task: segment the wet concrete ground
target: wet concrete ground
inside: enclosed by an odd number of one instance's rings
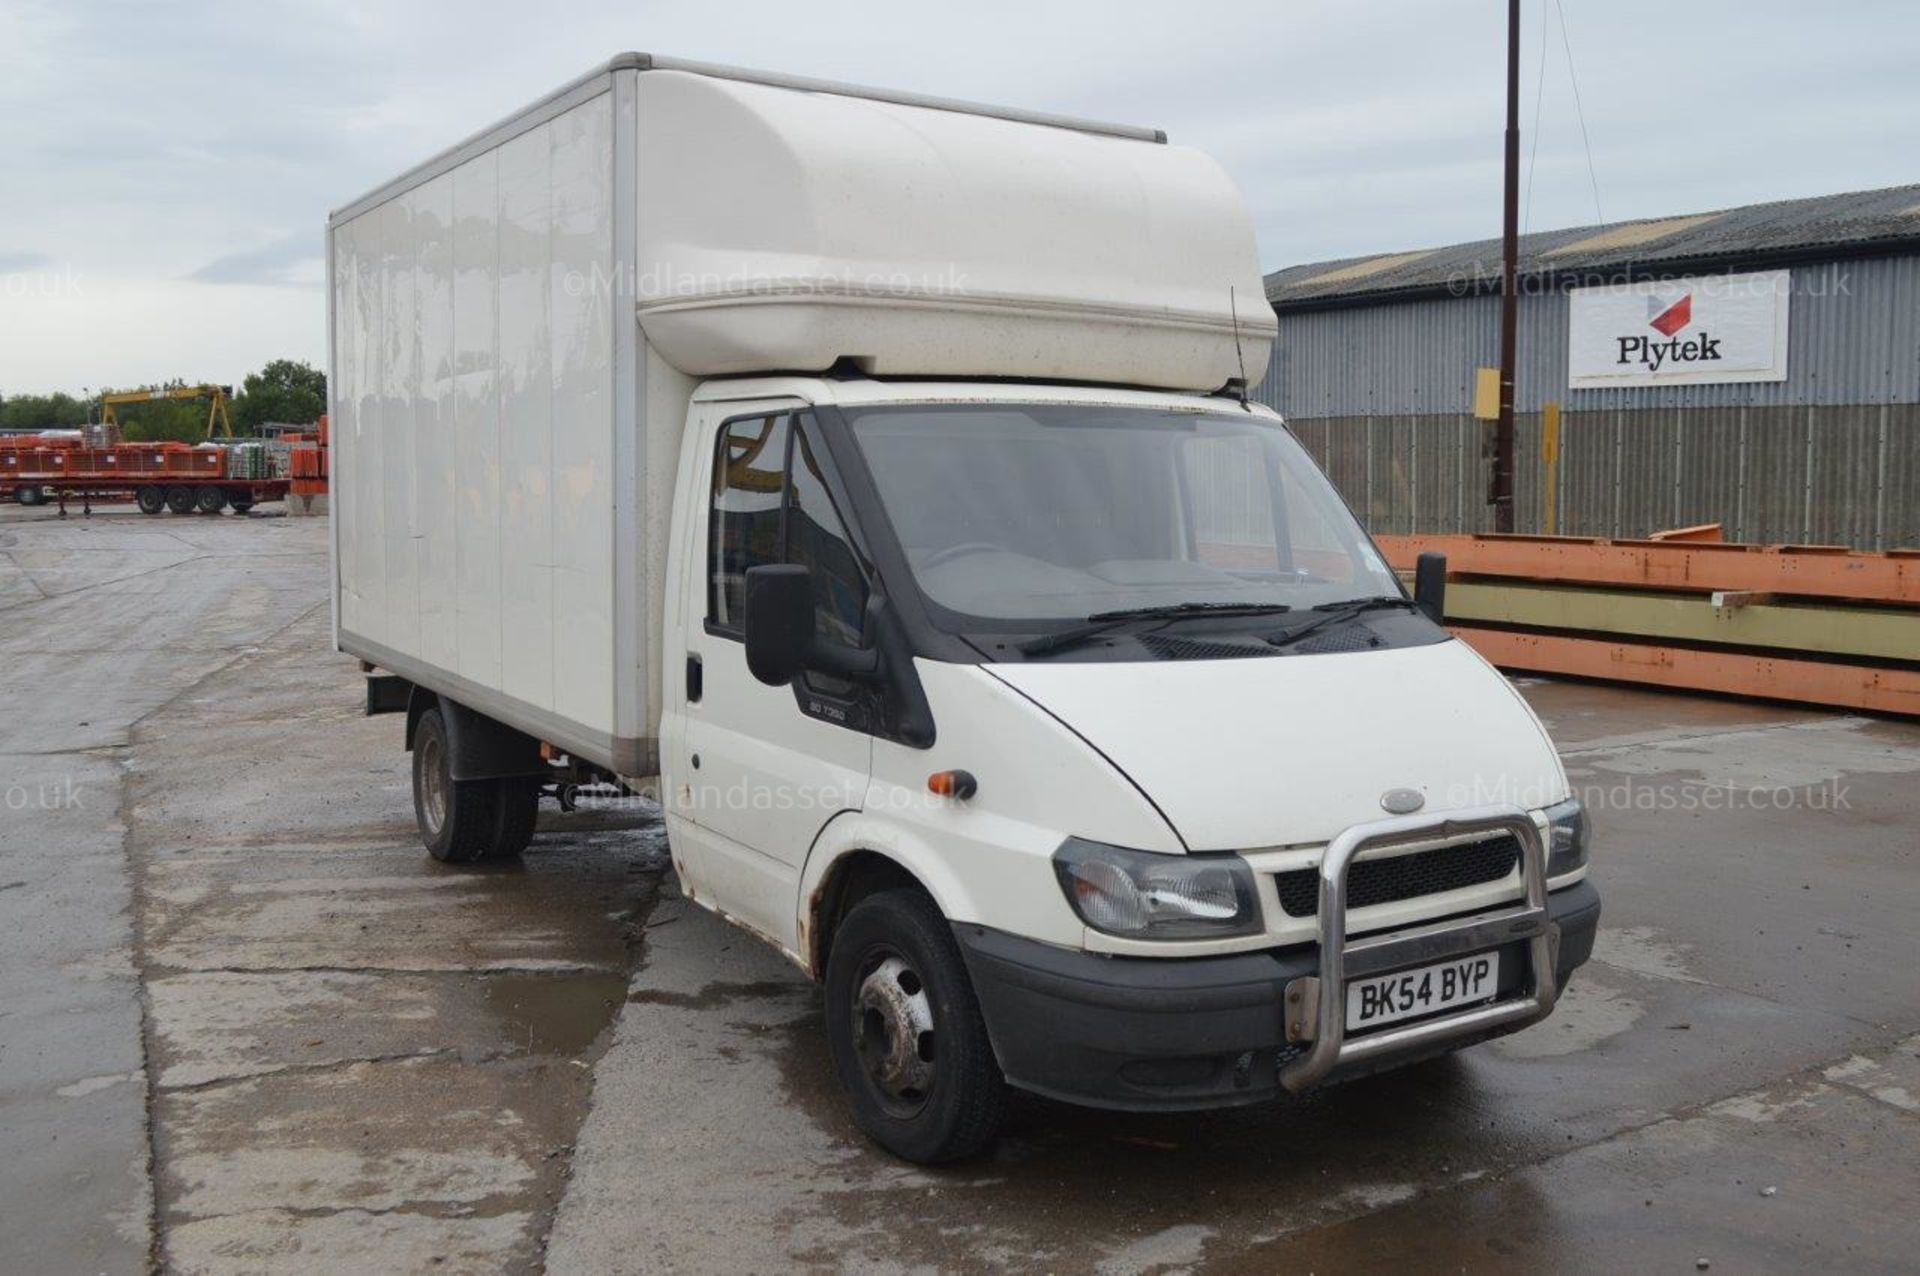
[[[657,829],[645,817],[548,813],[522,867],[481,872],[440,869],[417,848],[396,721],[360,718],[358,670],[327,651],[323,522],[115,516],[63,523],[10,510],[0,517],[0,742],[15,783],[54,795],[3,813],[0,873],[0,1270],[247,1271],[757,1271],[761,1270],[1340,1271],[1387,1264],[1465,1271],[1574,1270],[1910,1270],[1920,1231],[1911,1203],[1920,1133],[1920,844],[1920,725],[1565,683],[1525,684],[1597,815],[1604,924],[1597,952],[1546,1024],[1458,1056],[1261,1109],[1181,1117],[1114,1116],[1028,1100],[990,1160],[937,1173],[900,1165],[862,1143],[833,1094],[814,989],[756,942],[677,899]]]

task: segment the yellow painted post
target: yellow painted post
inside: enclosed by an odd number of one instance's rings
[[[1541,452],[1544,470],[1544,534],[1557,536],[1557,474],[1560,438],[1560,406],[1556,401],[1543,404],[1542,417],[1542,439]]]

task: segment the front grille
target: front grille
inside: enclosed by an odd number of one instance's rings
[[[1519,860],[1520,845],[1511,834],[1494,838],[1387,858],[1354,861],[1347,870],[1347,903],[1350,910],[1500,881],[1512,872]],[[1290,917],[1312,917],[1318,914],[1318,867],[1286,871],[1275,875],[1282,907]]]

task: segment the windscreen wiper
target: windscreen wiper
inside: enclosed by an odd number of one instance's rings
[[[1176,620],[1192,617],[1260,616],[1285,613],[1294,609],[1288,604],[1280,603],[1185,602],[1176,604],[1108,611],[1090,614],[1082,624],[1017,643],[1016,649],[1026,655],[1036,655],[1070,648],[1131,623],[1144,620]]]
[[[1275,647],[1284,649],[1329,626],[1350,620],[1368,611],[1392,608],[1414,610],[1417,604],[1402,596],[1382,595],[1353,599],[1341,600],[1314,605],[1309,610],[1323,614],[1294,630],[1269,637],[1267,641]]]

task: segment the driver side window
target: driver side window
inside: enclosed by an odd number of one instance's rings
[[[742,630],[746,573],[751,567],[774,563],[799,563],[811,568],[818,633],[846,645],[861,646],[868,589],[866,574],[825,481],[825,455],[808,418],[778,414],[737,419],[722,426],[715,446],[709,528],[708,621],[713,630],[737,638]]]

